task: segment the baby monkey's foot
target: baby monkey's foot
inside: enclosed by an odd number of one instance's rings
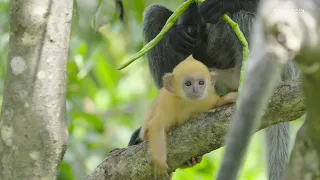
[[[155,165],[154,168],[154,179],[157,180],[168,180],[172,178],[170,177],[168,172],[168,168],[167,164],[161,165],[157,164],[159,165]]]
[[[209,110],[208,112],[216,112],[216,108],[214,106],[214,108]]]
[[[181,167],[179,168],[189,168],[194,166],[198,164],[199,162],[200,164],[202,160],[202,156],[197,156],[199,157],[194,157],[190,159]]]
[[[190,167],[192,167],[198,164],[199,162],[200,164],[202,160],[202,156],[197,156],[199,157],[194,157],[187,161],[186,164]]]

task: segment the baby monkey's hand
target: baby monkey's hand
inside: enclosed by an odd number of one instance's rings
[[[162,164],[164,163],[155,163],[154,166],[154,179],[157,180],[166,180],[170,179],[170,177],[168,171],[168,167],[166,163]]]

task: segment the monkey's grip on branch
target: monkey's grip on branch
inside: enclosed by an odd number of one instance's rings
[[[188,8],[191,3],[195,2],[199,2],[200,3],[204,1],[202,0],[187,0],[179,6],[173,14],[169,17],[164,26],[158,35],[152,40],[143,47],[139,52],[135,54],[124,64],[120,66],[119,70],[123,69],[145,54],[153,48],[163,37],[174,24],[183,12]],[[238,24],[233,21],[232,20],[228,15],[224,14],[222,18],[229,24],[234,31],[243,46],[243,63],[242,67],[244,67],[245,61],[247,59],[249,52],[248,48],[248,44],[242,32],[239,28]],[[240,82],[242,82],[243,76],[243,68],[241,68]]]

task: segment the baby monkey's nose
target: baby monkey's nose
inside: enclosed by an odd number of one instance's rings
[[[192,89],[194,93],[198,93],[199,91],[197,87],[193,87]]]

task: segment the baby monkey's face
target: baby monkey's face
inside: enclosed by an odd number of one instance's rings
[[[182,90],[186,98],[190,100],[199,100],[205,97],[206,94],[207,80],[205,77],[201,76],[189,76],[185,78],[184,79],[182,83]]]

